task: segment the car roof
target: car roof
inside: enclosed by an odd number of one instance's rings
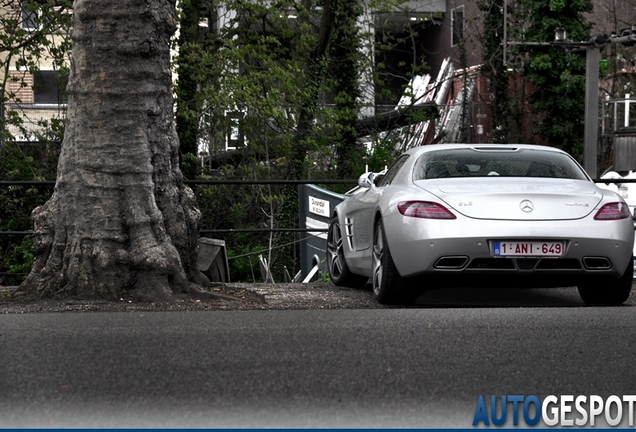
[[[443,144],[431,144],[412,148],[405,153],[410,154],[419,154],[431,151],[450,149],[486,149],[491,150],[500,149],[503,151],[509,151],[515,149],[525,149],[545,151],[550,151],[560,153],[566,153],[558,148],[543,145],[523,144],[493,144],[495,143],[479,144],[451,143],[445,143]]]

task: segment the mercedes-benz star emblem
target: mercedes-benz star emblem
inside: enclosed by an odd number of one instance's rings
[[[528,213],[533,211],[534,210],[534,206],[532,202],[529,200],[524,200],[520,202],[520,207],[522,211]]]

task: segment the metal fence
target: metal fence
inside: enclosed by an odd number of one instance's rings
[[[319,180],[286,180],[273,179],[269,180],[183,180],[186,185],[244,185],[306,185],[310,184],[333,185],[357,184],[357,180],[346,179],[344,180],[331,179]],[[313,229],[291,227],[287,228],[255,228],[233,229],[204,229],[200,230],[200,234],[228,233],[245,232],[261,233],[280,232],[298,232],[321,231],[318,229]],[[0,180],[0,187],[19,186],[46,187],[53,187],[56,181],[28,181]],[[5,235],[30,235],[33,231],[0,231],[0,236]]]
[[[356,184],[357,180],[348,179],[342,180],[273,180],[185,180],[184,183],[191,186],[220,185],[233,185],[237,186],[256,185],[299,185],[298,197],[299,227],[269,228],[208,229],[200,229],[200,235],[243,233],[301,233],[301,269],[304,277],[308,271],[316,265],[317,255],[320,262],[321,256],[318,252],[319,248],[324,253],[329,215],[317,215],[315,211],[311,212],[310,205],[305,202],[310,195],[319,200],[329,200],[333,207],[342,199],[341,195],[315,186],[316,184],[325,185],[337,185]],[[23,186],[52,188],[56,181],[28,181],[0,180],[0,187]],[[636,183],[636,179],[594,179],[594,183]],[[33,231],[0,231],[0,236],[26,236],[31,235]],[[7,275],[12,273],[1,273]]]
[[[308,252],[307,248],[314,249],[317,244],[322,245],[326,237],[327,227],[316,227],[304,223],[304,208],[303,203],[306,196],[304,190],[310,188],[314,191],[318,190],[315,185],[351,185],[356,184],[357,180],[348,179],[340,180],[329,179],[321,180],[292,180],[271,179],[267,180],[184,180],[184,183],[192,187],[196,193],[194,186],[209,186],[228,185],[236,187],[258,185],[298,185],[298,211],[300,216],[298,227],[266,228],[238,228],[216,229],[203,228],[198,233],[203,237],[221,235],[221,237],[237,233],[269,234],[274,233],[297,233],[301,237],[294,243],[300,243],[300,260],[303,277],[306,276],[307,271],[305,263]],[[24,187],[31,187],[52,189],[56,181],[36,181],[0,180],[0,188],[17,186]],[[32,230],[26,231],[0,231],[0,236],[28,236],[33,234]],[[0,276],[21,275],[16,273],[0,272]],[[311,258],[316,255],[312,252]],[[329,193],[326,189],[322,191]]]
[[[273,179],[269,180],[183,180],[186,185],[306,185],[319,184],[326,185],[355,184],[357,180],[348,179],[340,180],[288,180]],[[327,228],[302,228],[291,227],[287,228],[254,228],[232,229],[201,229],[200,234],[229,233],[248,232],[259,233],[282,232],[326,232]],[[51,187],[55,186],[55,181],[30,181],[0,180],[0,187],[18,186]],[[636,179],[594,179],[594,183],[636,183]],[[9,235],[30,235],[33,231],[0,231],[0,236]]]
[[[340,180],[336,179],[312,180],[288,180],[273,179],[269,180],[183,180],[186,185],[297,185],[320,184],[324,185],[335,184],[356,184],[358,180],[348,179]],[[262,229],[251,228],[247,229],[232,229],[210,230],[202,230],[201,233],[246,232],[298,232],[317,231],[313,229],[287,228],[264,228]],[[37,186],[53,187],[56,182],[51,180],[43,181],[0,180],[0,187],[19,186]],[[636,183],[636,179],[594,179],[594,183]],[[27,235],[32,233],[32,231],[0,231],[0,235]]]

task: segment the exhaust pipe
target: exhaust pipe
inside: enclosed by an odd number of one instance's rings
[[[465,256],[448,256],[446,257],[442,257],[434,264],[434,268],[447,270],[452,269],[458,270],[463,268],[468,264],[469,258]]]
[[[612,263],[608,258],[604,257],[583,257],[583,263],[586,269],[593,270],[608,270],[612,268]]]

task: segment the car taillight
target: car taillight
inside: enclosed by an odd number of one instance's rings
[[[622,202],[615,202],[606,204],[598,211],[594,217],[595,220],[618,220],[628,218],[631,216],[628,206]]]
[[[398,210],[403,216],[431,219],[456,219],[456,216],[443,206],[434,202],[420,201],[407,201],[398,203]]]

